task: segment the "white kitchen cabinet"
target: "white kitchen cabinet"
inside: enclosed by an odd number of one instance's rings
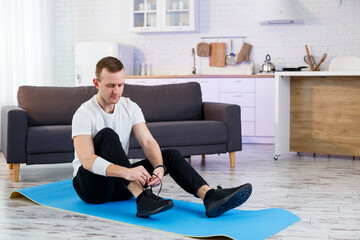
[[[236,93],[241,92],[250,92],[254,93],[255,91],[255,80],[252,78],[227,78],[225,79],[220,79],[219,88],[219,90],[221,93],[230,92]]]
[[[127,83],[125,84],[132,84],[149,86],[153,85],[170,84],[184,83],[188,82],[188,79],[184,78],[148,78],[144,77],[146,78],[127,78],[125,82]]]
[[[149,86],[153,85],[157,85],[161,84],[160,79],[156,79],[142,78],[126,78],[125,82],[126,84],[141,85]]]
[[[241,121],[246,122],[244,121],[249,122],[255,122],[255,108],[253,107],[241,107]]]
[[[243,139],[243,143],[248,143],[250,142],[243,137],[246,136],[244,137],[249,136],[254,136],[255,130],[255,123],[253,122],[242,121],[241,124],[241,128]]]
[[[255,107],[255,93],[245,93],[241,92],[235,93],[224,93],[220,92],[219,95],[219,100],[220,102],[229,103],[233,103],[238,105],[242,107]]]
[[[275,104],[275,82],[274,78],[258,78],[254,81],[256,81],[256,96],[255,101],[256,109],[255,114],[256,118],[255,119],[255,136],[275,136],[275,118],[274,114],[275,114],[274,108]]]
[[[255,101],[254,103],[255,94],[253,93],[220,93],[219,96],[219,102],[239,105],[241,108],[241,122],[252,122],[254,125],[255,119]],[[251,134],[254,135],[254,133]]]
[[[218,78],[199,78],[190,76],[186,78],[150,78],[146,77],[142,78],[134,78],[126,79],[126,83],[142,85],[150,85],[167,84],[187,82],[197,82],[200,84],[202,93],[202,98],[204,102],[218,102],[236,104],[241,107],[241,118],[243,142],[246,143],[273,143],[274,139],[275,119],[274,121],[275,91],[275,85],[274,78],[256,78],[252,77],[246,78],[238,78],[234,77],[228,78],[223,78],[219,76]]]
[[[225,78],[219,80],[219,102],[234,104],[238,104],[241,108],[241,112],[242,134],[244,136],[254,136],[255,132],[255,82],[254,78]]]
[[[160,23],[161,19],[161,9],[160,5],[161,1],[159,0],[133,0],[133,9],[132,26],[135,32],[136,31],[160,31],[161,27]]]
[[[133,0],[132,26],[133,32],[160,32],[183,31],[197,31],[197,0]]]
[[[202,97],[203,102],[218,102],[219,100],[219,93],[218,95],[219,88],[218,83],[218,79],[214,78],[199,78],[195,79],[189,79],[189,81],[197,82],[199,83],[201,87]]]
[[[159,80],[159,82],[157,83],[164,84],[173,84],[184,83],[188,82],[188,79],[186,78],[162,78],[157,80]]]

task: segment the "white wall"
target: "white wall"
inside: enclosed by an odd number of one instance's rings
[[[325,51],[329,56],[321,67],[326,71],[333,57],[344,55],[355,55],[360,56],[360,0],[324,0],[320,1],[306,0],[294,0],[295,5],[306,23],[299,25],[259,25],[261,1],[243,0],[199,0],[199,31],[195,33],[166,33],[138,34],[130,32],[131,8],[131,0],[74,0],[56,0],[57,34],[57,85],[74,86],[74,44],[81,41],[90,41],[103,40],[129,44],[135,46],[134,57],[135,74],[138,74],[140,63],[145,62],[153,65],[153,74],[191,74],[192,61],[191,48],[195,47],[201,40],[201,36],[235,36],[246,35],[245,41],[253,45],[251,58],[256,62],[258,72],[268,52],[272,57],[272,61],[277,68],[286,67],[297,67],[305,64],[302,59],[306,53],[303,45],[308,44],[313,55],[319,60]],[[198,72],[208,70],[208,58],[196,58]],[[237,39],[234,43],[234,50],[239,51],[242,45],[242,39]],[[232,72],[232,68],[228,67],[224,69],[219,69],[219,73]]]

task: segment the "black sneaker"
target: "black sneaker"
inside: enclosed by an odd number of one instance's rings
[[[210,196],[205,199],[204,203],[206,210],[206,216],[210,218],[217,217],[229,210],[237,207],[243,204],[250,196],[252,192],[252,185],[248,183],[241,186],[235,188],[223,189],[219,186],[213,193],[210,193]]]
[[[150,189],[146,189],[138,196],[136,200],[137,206],[137,212],[136,216],[142,218],[146,218],[157,213],[163,212],[168,210],[172,208],[174,204],[172,200],[166,200],[153,194],[151,190]]]

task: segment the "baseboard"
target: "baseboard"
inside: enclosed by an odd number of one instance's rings
[[[274,142],[274,137],[261,137],[255,136],[257,137],[253,136],[243,136],[242,139],[242,143],[246,143],[261,144],[274,144],[275,140]]]

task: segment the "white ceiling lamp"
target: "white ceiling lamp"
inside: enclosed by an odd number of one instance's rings
[[[300,23],[304,23],[304,21],[300,16],[295,6],[292,2],[291,0],[263,0],[263,8],[260,24],[287,24]]]

